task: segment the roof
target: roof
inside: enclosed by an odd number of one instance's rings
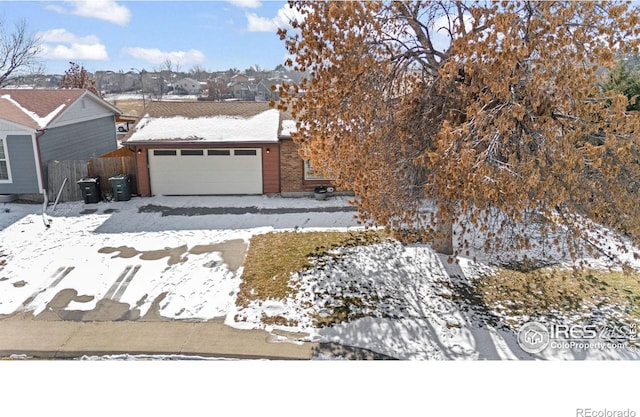
[[[181,116],[187,118],[194,118],[218,116],[226,116],[249,117],[254,116],[270,109],[269,103],[263,102],[223,102],[201,101],[186,101],[182,102],[168,101],[156,101],[148,104],[145,110],[145,116],[157,118],[160,117],[168,117]]]
[[[279,137],[286,138],[290,138],[293,133],[297,132],[297,128],[296,121],[292,119],[285,119],[281,121],[281,123],[279,131]]]
[[[260,102],[206,102],[202,101],[180,102],[151,102],[146,109],[145,115],[135,127],[132,134],[127,140],[127,144],[147,144],[151,142],[174,143],[238,143],[277,142],[280,125],[280,112],[270,107],[268,103]]]
[[[0,89],[0,118],[29,127],[36,129],[43,128],[47,126],[75,102],[86,95],[92,97],[97,101],[109,108],[116,114],[122,113],[117,108],[85,89]]]
[[[291,112],[287,110],[288,111],[280,111],[280,124],[278,130],[278,135],[279,139],[290,139],[293,133],[297,132],[297,127],[296,122]]]
[[[188,77],[184,77],[176,81],[176,83],[182,83],[184,82],[194,84],[198,84],[200,83],[196,80],[192,78]]]
[[[6,120],[10,122],[25,126],[34,129],[41,128],[38,124],[34,119],[30,117],[13,102],[3,96],[0,96],[0,119]]]

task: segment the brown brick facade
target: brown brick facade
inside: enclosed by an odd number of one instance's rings
[[[148,160],[147,162],[148,155],[147,148],[136,148],[135,151],[136,160],[137,182],[137,189],[140,196],[146,197],[151,195],[150,186],[150,181],[148,169]]]
[[[280,146],[280,183],[281,192],[285,193],[296,192],[302,192],[307,191],[304,186],[304,169],[303,162],[298,153],[297,148],[291,139],[281,139]]]
[[[291,193],[295,194],[300,193],[309,193],[314,191],[315,187],[322,185],[330,185],[330,181],[324,180],[304,180],[304,163],[298,152],[297,147],[290,138],[282,137],[280,141],[280,189],[283,194]]]
[[[272,144],[270,145],[262,145],[262,161],[263,183],[263,193],[267,194],[280,192],[280,157],[279,144]]]

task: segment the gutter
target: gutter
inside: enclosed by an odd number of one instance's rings
[[[205,147],[206,146],[210,146],[214,147],[219,145],[226,146],[232,146],[237,147],[246,145],[251,146],[266,145],[270,145],[279,143],[279,139],[264,141],[202,141],[204,140],[196,141],[185,140],[183,141],[159,140],[137,141],[129,141],[123,142],[123,146],[132,147],[160,147],[164,146],[175,147],[179,147],[185,145],[192,146],[196,145]]]

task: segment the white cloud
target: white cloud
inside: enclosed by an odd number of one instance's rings
[[[295,19],[301,22],[304,18],[303,15],[295,9],[290,7],[287,3],[284,7],[280,8],[274,18],[268,18],[259,16],[255,13],[246,13],[247,21],[248,21],[247,30],[251,32],[274,32],[279,28],[289,28],[290,24],[289,23],[291,19]]]
[[[266,17],[261,17],[254,13],[247,13],[246,15],[248,22],[247,30],[251,32],[273,32],[277,30],[277,27],[274,19],[264,18]]]
[[[227,2],[232,4],[235,6],[243,8],[257,8],[261,7],[261,1],[259,0],[227,0]]]
[[[154,48],[131,47],[122,49],[123,54],[155,64],[162,64],[166,61],[169,60],[174,63],[183,64],[196,63],[204,61],[205,56],[201,51],[193,49],[186,51],[161,51],[160,49]]]
[[[99,38],[93,35],[86,36],[80,37],[70,32],[65,29],[52,29],[52,30],[37,33],[38,38],[43,42],[48,43],[54,43],[58,42],[63,43],[79,43],[92,44],[99,43]]]
[[[68,0],[65,2],[72,6],[70,10],[58,5],[50,5],[45,8],[61,14],[72,14],[87,17],[95,18],[113,23],[122,26],[127,25],[131,18],[131,11],[126,7],[118,4],[113,0]]]
[[[42,45],[42,56],[48,59],[57,60],[108,60],[108,55],[104,45],[90,45],[74,43],[68,46],[64,45],[54,45],[56,46],[46,45]]]
[[[68,13],[66,9],[64,7],[57,5],[48,5],[44,7],[46,8],[44,9],[50,10],[56,12],[60,14],[66,14]]]
[[[83,36],[78,36],[64,29],[54,29],[35,34],[42,41],[41,50],[41,57],[46,59],[59,60],[108,60],[109,58],[105,45],[101,43],[99,38],[93,35]]]

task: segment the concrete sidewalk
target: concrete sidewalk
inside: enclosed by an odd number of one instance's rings
[[[88,322],[65,320],[40,320],[28,314],[0,317],[0,358],[8,358],[14,355],[24,355],[31,359],[75,359],[87,356],[120,355],[168,356],[173,355],[181,357],[247,359],[284,360],[338,359],[345,360],[388,360],[393,358],[364,349],[331,343],[298,342],[295,334],[274,334],[261,330],[238,330],[225,325],[222,319],[198,322],[192,321],[106,321]]]
[[[0,320],[0,357],[7,357],[13,355],[24,355],[38,359],[62,359],[77,358],[84,355],[93,356],[120,354],[143,355],[181,355],[192,356],[249,359],[310,359],[321,351],[318,343],[306,343],[290,341],[261,330],[238,330],[225,325],[222,321],[191,322],[173,321],[125,321],[103,322],[53,321],[33,319],[30,315],[25,317],[13,316]]]

